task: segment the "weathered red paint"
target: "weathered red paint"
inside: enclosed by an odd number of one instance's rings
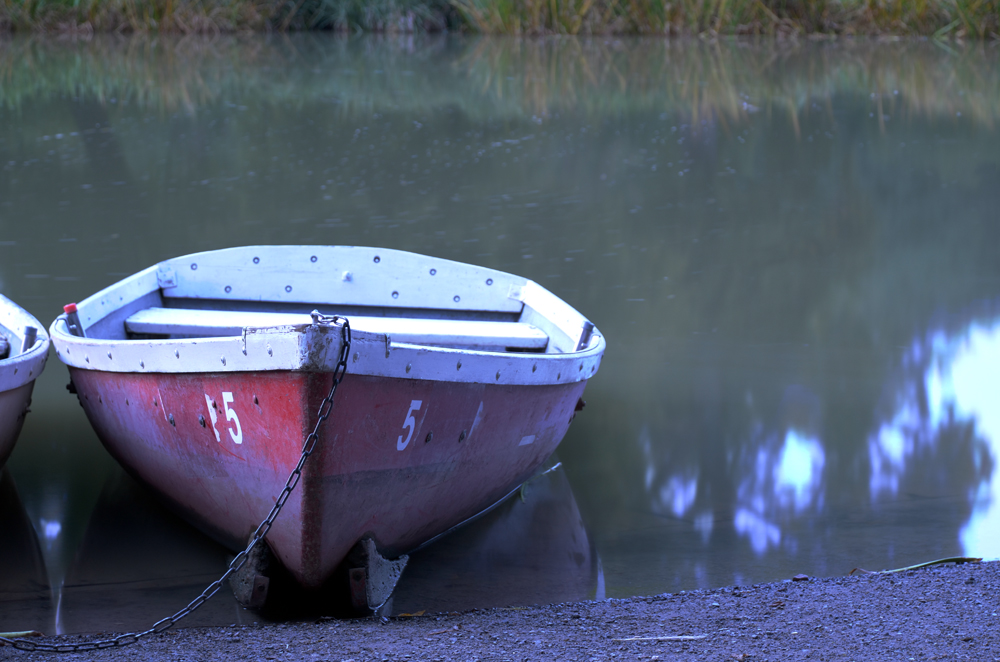
[[[361,538],[370,535],[386,556],[400,555],[489,506],[535,472],[563,438],[586,383],[540,386],[504,386],[347,375],[339,388],[330,419],[323,425],[317,450],[307,463],[301,481],[266,539],[278,557],[304,587],[319,587]],[[233,550],[241,548],[272,506],[299,457],[304,439],[314,426],[319,407],[331,384],[330,373],[270,372],[183,374],[116,373],[69,369],[87,415],[106,447],[126,469],[167,497],[193,523]],[[402,452],[396,449],[412,402],[421,401],[410,440]],[[227,421],[223,393],[233,394],[231,405],[242,428],[242,444],[234,444],[235,421]],[[206,394],[218,405],[214,431]]]
[[[17,388],[6,391],[0,392],[0,468],[2,468],[9,457],[25,420],[25,416],[31,398],[34,382],[32,381]]]

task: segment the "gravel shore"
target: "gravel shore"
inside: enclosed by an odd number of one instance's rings
[[[360,620],[177,629],[119,650],[59,655],[57,659],[116,660],[304,660],[311,661],[426,660],[446,661],[599,660],[959,660],[1000,661],[1000,564],[995,562],[936,567],[899,573],[798,580],[635,598],[394,618],[387,622]],[[52,660],[52,654],[28,653],[0,647],[0,660]],[[75,636],[31,640],[67,643],[82,639]]]

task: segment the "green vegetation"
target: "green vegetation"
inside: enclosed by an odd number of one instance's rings
[[[188,34],[257,31],[279,31],[315,29],[345,31],[408,32],[448,29],[458,18],[445,0],[0,0],[0,30],[52,32],[85,35],[95,32],[164,32]]]
[[[783,36],[800,34],[835,35],[874,34],[946,36],[985,38],[997,38],[1000,3],[995,0],[452,0],[467,22],[480,32],[512,34],[584,34],[591,33],[650,34],[749,35],[772,34]]]
[[[720,35],[832,36],[841,35],[921,35],[939,38],[1000,40],[1000,0],[0,0],[0,29],[86,34],[98,31],[204,33],[315,29],[401,33],[458,29],[490,34],[561,35],[611,34],[698,35],[711,38]]]
[[[982,557],[949,557],[889,570],[871,571],[860,568],[855,568],[850,571],[849,575],[857,574],[888,574],[904,572],[952,563],[957,565],[965,563],[981,563]]]

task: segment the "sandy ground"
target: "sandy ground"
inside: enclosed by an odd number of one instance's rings
[[[1000,660],[1000,564],[995,562],[936,567],[901,573],[799,580],[625,599],[394,618],[387,623],[374,620],[334,621],[255,626],[177,629],[119,650],[57,655],[56,659],[115,660],[305,660],[309,661],[428,660],[443,661],[602,660],[904,660]],[[52,654],[28,653],[0,647],[0,660],[51,660]],[[58,637],[32,640],[67,643],[81,637]]]

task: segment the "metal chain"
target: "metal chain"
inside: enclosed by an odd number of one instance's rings
[[[247,547],[234,558],[223,575],[181,610],[155,623],[147,630],[122,634],[110,639],[92,641],[70,644],[50,644],[0,637],[0,645],[8,645],[23,651],[65,653],[99,650],[130,645],[151,634],[163,632],[199,608],[219,591],[226,579],[244,565],[250,552],[267,534],[301,477],[301,473],[306,460],[313,452],[319,437],[319,430],[332,411],[333,401],[337,388],[345,374],[352,341],[348,318],[337,316],[325,316],[314,310],[311,314],[314,324],[332,325],[343,321],[341,354],[333,375],[331,390],[321,403],[315,427],[305,440],[298,463],[289,476],[283,489],[270,512],[256,529]]]

